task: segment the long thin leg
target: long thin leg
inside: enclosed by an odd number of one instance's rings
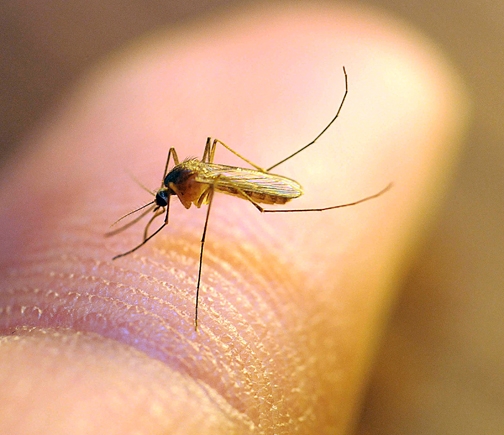
[[[270,167],[265,170],[268,172],[274,168],[285,162],[303,151],[307,148],[315,143],[329,128],[335,121],[338,117],[341,111],[348,93],[348,79],[345,67],[343,67],[344,76],[345,80],[345,91],[342,99],[336,114],[326,127],[312,141],[284,159]]]
[[[169,195],[168,198],[168,202],[167,202],[165,218],[163,224],[153,233],[150,236],[146,237],[148,229],[153,220],[164,211],[159,212],[155,212],[154,216],[148,222],[144,231],[144,240],[138,245],[132,249],[124,253],[114,256],[112,260],[128,255],[133,252],[134,252],[145,244],[157,234],[168,224],[169,218]]]
[[[144,232],[143,238],[144,242],[147,240],[148,236],[148,231],[151,224],[157,217],[164,213],[164,211],[165,210],[161,209],[157,211],[155,211],[154,215],[150,218],[145,227]],[[166,218],[165,220],[165,226],[167,223]]]
[[[173,156],[174,164],[177,165],[179,164],[179,160],[175,148],[171,147],[169,151],[165,166],[164,172],[161,184],[162,187],[164,184],[164,180],[167,174],[169,165],[170,157]]]
[[[214,139],[210,146],[211,138],[207,138],[205,149],[202,160],[202,162],[209,163],[213,163],[217,143],[221,145],[229,151],[259,171],[264,172],[270,172],[272,169],[289,160],[315,143],[331,126],[339,116],[347,96],[348,92],[348,78],[345,67],[343,67],[345,82],[345,91],[335,116],[332,119],[322,131],[309,143],[292,154],[266,169],[265,169],[249,160],[218,139]]]
[[[140,244],[134,248],[124,253],[117,255],[112,258],[112,260],[128,255],[132,253],[141,247],[145,244],[163,229],[166,225],[166,223],[163,223],[155,232],[148,237]]]
[[[213,159],[215,151],[215,145],[211,143],[211,137],[207,137],[206,143],[202,159],[201,161],[204,163],[213,163]]]
[[[233,154],[259,171],[262,172],[267,172],[265,169],[254,163],[246,158],[218,139],[214,139],[208,153],[208,159],[207,163],[213,163],[214,159],[215,152],[217,144],[221,145]],[[211,138],[207,138],[207,144],[208,145]],[[205,162],[205,160],[202,161]]]
[[[212,186],[210,186],[207,194],[208,196],[208,207],[204,227],[201,239],[201,243],[199,261],[199,265],[197,283],[196,293],[195,310],[195,331],[197,331],[198,323],[199,294],[201,281],[204,248],[207,230],[210,212],[213,200],[214,190],[213,184]]]
[[[369,200],[379,197],[387,191],[392,187],[393,183],[389,183],[386,187],[377,193],[372,195],[350,203],[341,204],[322,208],[295,209],[263,209],[259,211],[266,213],[275,213],[298,212],[305,212],[324,211],[329,210],[351,206],[356,205]]]
[[[265,209],[257,203],[247,194],[243,190],[237,189],[238,193],[245,199],[249,201],[252,205],[262,213],[275,213],[298,212],[306,212],[323,211],[346,207],[356,205],[369,200],[373,199],[382,195],[392,187],[393,183],[389,183],[386,187],[377,193],[372,195],[350,203],[341,204],[322,208],[298,209]]]

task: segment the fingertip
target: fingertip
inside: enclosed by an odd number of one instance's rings
[[[211,386],[206,386],[133,348],[95,334],[62,329],[48,329],[16,328],[9,336],[1,338],[0,355],[0,377],[2,388],[0,394],[3,405],[0,409],[0,429],[2,433],[17,434],[122,434],[128,433],[147,434],[247,433],[251,426],[250,420],[230,407]]]
[[[23,298],[32,290],[30,304],[45,307],[50,318],[54,306],[62,309],[47,321],[90,331],[121,341],[214,388],[236,410],[247,415],[261,429],[308,426],[324,430],[347,427],[355,408],[370,359],[373,339],[379,332],[379,319],[392,295],[399,262],[440,180],[448,169],[462,122],[455,76],[439,54],[399,24],[352,8],[300,6],[286,8],[258,6],[254,14],[227,15],[180,33],[176,30],[147,40],[94,71],[37,140],[41,148],[21,169],[38,175],[42,181],[31,186],[18,167],[16,197],[29,190],[39,211],[54,205],[50,215],[38,214],[23,222],[24,243],[18,242],[26,268],[17,271],[16,297]],[[243,200],[220,198],[214,203],[203,267],[202,310],[197,334],[193,334],[194,291],[204,210],[173,208],[170,226],[136,254],[111,263],[110,258],[138,244],[142,228],[103,241],[102,229],[146,199],[124,173],[130,168],[144,183],[158,187],[168,146],[183,147],[186,156],[201,156],[206,136],[213,135],[234,146],[258,165],[266,168],[312,138],[333,114],[344,91],[343,64],[349,77],[349,94],[342,117],[315,148],[277,169],[301,182],[307,191],[299,206],[323,206],[370,196],[392,180],[394,187],[379,198],[340,213],[265,218]],[[222,163],[240,164],[221,153]],[[17,321],[27,321],[26,311],[18,313]]]

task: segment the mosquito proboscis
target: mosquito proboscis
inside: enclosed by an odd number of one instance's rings
[[[196,293],[194,326],[196,331],[198,326],[198,311],[204,250],[209,218],[213,199],[215,193],[223,193],[241,198],[251,203],[255,208],[264,213],[279,213],[324,211],[356,205],[375,198],[383,194],[391,187],[392,183],[373,195],[348,203],[319,208],[293,209],[265,209],[260,204],[274,205],[283,204],[301,196],[303,192],[301,185],[292,179],[269,172],[274,168],[289,160],[315,143],[331,126],[339,116],[348,93],[348,76],[343,66],[345,85],[344,94],[335,115],[327,125],[312,141],[277,163],[265,169],[247,159],[218,139],[207,138],[202,159],[192,158],[180,162],[174,147],[170,148],[166,162],[160,188],[154,193],[155,199],[149,203],[125,215],[112,225],[139,211],[144,210],[138,217],[108,235],[115,234],[129,227],[151,212],[153,213],[145,228],[142,242],[128,251],[115,256],[113,260],[133,253],[154,237],[168,224],[170,197],[176,195],[182,204],[188,210],[193,203],[198,208],[205,204],[208,205],[201,241]],[[213,163],[217,145],[222,146],[252,167],[251,169]],[[165,215],[163,224],[149,235],[149,227],[158,216]],[[175,164],[168,170],[171,159]]]

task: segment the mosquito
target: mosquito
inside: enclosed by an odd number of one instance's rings
[[[137,218],[108,234],[116,234],[129,227],[151,212],[153,213],[144,230],[142,242],[128,251],[115,256],[113,260],[133,253],[159,233],[169,223],[170,197],[176,195],[185,208],[189,209],[193,204],[199,208],[203,205],[208,205],[201,241],[195,301],[195,314],[194,321],[195,331],[198,327],[198,312],[204,251],[209,219],[214,193],[222,193],[240,198],[249,202],[262,213],[282,213],[323,211],[352,206],[378,197],[391,188],[392,182],[379,192],[352,202],[320,208],[294,209],[265,209],[260,204],[274,205],[283,204],[301,196],[303,192],[301,185],[294,180],[281,175],[270,173],[271,170],[284,163],[314,144],[330,127],[339,116],[348,93],[348,77],[345,67],[343,67],[345,90],[336,114],[322,131],[309,143],[287,157],[266,169],[255,164],[218,139],[207,138],[202,159],[192,158],[180,162],[175,148],[170,148],[164,169],[161,186],[154,195],[156,199],[125,215],[112,225],[139,211],[144,210]],[[213,163],[218,144],[252,167],[251,169]],[[164,221],[160,227],[149,235],[149,227],[155,219],[164,213]],[[173,160],[173,167],[169,170],[170,160]]]

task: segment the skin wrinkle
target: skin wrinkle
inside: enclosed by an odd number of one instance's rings
[[[285,347],[278,345],[265,347],[263,343],[278,343],[277,339],[270,338],[271,331],[282,331],[280,324],[275,326],[276,311],[272,313],[269,304],[277,305],[282,299],[273,291],[273,299],[265,302],[255,290],[255,282],[246,282],[245,287],[251,291],[243,293],[238,301],[247,308],[242,312],[265,312],[269,315],[252,325],[242,317],[238,318],[239,329],[232,320],[219,316],[220,309],[227,311],[232,304],[232,297],[211,305],[211,316],[217,324],[215,330],[203,324],[200,333],[208,334],[209,342],[216,341],[224,331],[228,334],[233,345],[205,346],[204,342],[195,347],[165,321],[165,315],[154,314],[164,311],[163,307],[173,309],[172,305],[164,298],[153,297],[138,287],[111,281],[104,275],[77,275],[72,263],[80,265],[81,272],[88,268],[96,273],[101,268],[99,263],[68,254],[66,258],[70,263],[62,268],[68,271],[59,271],[61,263],[60,258],[51,255],[46,266],[35,253],[36,260],[26,259],[28,269],[21,281],[26,283],[24,289],[10,289],[9,294],[17,293],[18,305],[12,306],[10,320],[2,326],[7,329],[20,324],[56,325],[101,333],[105,336],[122,340],[139,348],[198,379],[202,373],[207,373],[204,377],[213,379],[210,383],[240,412],[247,410],[250,418],[258,424],[267,414],[271,414],[272,403],[281,403],[285,400],[283,392],[275,388],[271,376],[277,370],[268,368],[268,364],[278,364],[278,355],[283,354],[284,361],[291,365],[302,359],[296,352],[287,352]],[[220,280],[231,272],[232,278],[228,281],[224,280],[223,288],[235,286],[237,281],[243,280],[240,270],[219,267],[214,271],[219,257],[215,253],[206,264],[206,277]],[[159,290],[162,279],[147,278],[146,274],[133,272],[130,268],[117,267],[126,278],[140,281],[141,286],[156,287],[158,293],[172,296],[173,289]],[[40,268],[51,271],[44,274],[50,278],[50,288],[44,292],[39,288],[34,292],[30,290],[31,281],[36,280]],[[254,395],[239,392],[243,385],[263,385],[261,394],[268,399],[254,405],[246,402],[255,401]],[[42,319],[31,319],[27,316],[19,315],[19,302],[26,306],[40,306],[43,314]],[[218,299],[219,295],[211,286],[206,289],[204,297]],[[219,362],[223,354],[233,352],[229,363],[223,366]],[[181,350],[189,344],[193,357],[180,355]],[[167,264],[157,262],[149,257],[146,261],[167,270]],[[75,286],[75,280],[82,292],[65,292],[65,288]],[[247,261],[248,270],[254,263],[262,267],[271,262]],[[175,350],[165,344],[173,341],[184,343]],[[269,284],[277,277],[270,272],[275,268],[267,267],[270,275]],[[184,317],[180,311],[171,316],[177,319]],[[230,250],[220,248],[214,252],[226,252],[229,257]],[[191,360],[198,365],[198,370],[194,371]],[[237,255],[234,251],[225,262]],[[129,338],[134,330],[135,339]],[[36,270],[30,274],[32,264]],[[89,314],[90,303],[94,310]],[[263,286],[266,278],[260,278]],[[44,305],[37,301],[43,299]],[[289,374],[295,371],[285,370]],[[51,296],[47,302],[48,292]],[[202,309],[207,308],[203,302]],[[192,248],[185,251],[196,251]],[[18,292],[24,293],[21,298]],[[259,335],[254,331],[262,331]]]
[[[241,403],[239,396],[235,394],[235,399],[230,402],[237,410],[241,412],[248,408],[248,415],[257,425],[266,425],[270,420],[275,422],[271,408],[273,403],[281,403],[285,400],[284,393],[275,390],[274,386],[278,383],[271,379],[270,374],[275,373],[275,369],[268,368],[268,364],[273,364],[275,359],[274,355],[281,355],[282,360],[289,360],[292,367],[295,367],[303,358],[295,352],[287,350],[289,346],[281,346],[277,345],[275,349],[270,348],[270,354],[262,347],[257,347],[259,354],[255,353],[248,343],[263,343],[265,339],[270,343],[276,343],[279,341],[270,337],[271,330],[280,329],[271,324],[269,330],[263,327],[265,320],[271,322],[267,319],[262,319],[259,325],[248,325],[243,329],[244,320],[240,320],[235,324],[228,320],[221,326],[223,330],[232,331],[236,334],[236,325],[241,325],[242,331],[242,336],[249,335],[249,339],[245,340],[236,335],[231,339],[235,343],[239,342],[243,343],[240,350],[235,349],[238,357],[244,352],[247,358],[231,358],[232,363],[225,371],[219,370],[213,378],[217,384],[213,386],[220,390],[219,385],[226,386],[228,389],[229,396],[233,396],[234,388],[229,388],[230,385],[234,385],[238,380],[237,389],[239,389],[239,383],[243,383],[251,385],[255,384],[259,394],[268,399],[263,401],[259,404],[253,405]],[[198,358],[185,357],[179,354],[180,349],[173,351],[166,347],[160,349],[161,354],[160,358],[167,354],[176,354],[171,360],[171,364],[176,367],[185,367],[193,361],[196,364],[198,360],[205,359],[214,363],[221,353],[229,352],[229,347],[225,348],[220,347],[214,352],[209,352],[207,348],[195,347],[193,355],[198,355]],[[54,264],[51,264],[51,270],[50,274],[56,282],[58,278],[68,277],[74,281],[81,280],[85,283],[92,284],[92,291],[99,289],[92,277],[83,277],[73,273],[60,273],[54,270]],[[292,387],[290,387],[290,400],[295,403],[290,407],[291,411],[298,407],[302,409],[305,414],[310,416],[312,407],[308,406],[303,408],[301,400],[298,405],[294,399],[307,391],[306,386],[301,386],[298,392]],[[253,300],[257,301],[254,305],[257,312],[265,309],[260,307],[265,303],[258,295],[253,292],[249,293],[246,287],[240,302]],[[248,261],[242,269],[250,271],[253,262],[255,263],[270,274],[274,281],[274,272],[275,268],[265,267],[265,264],[272,265],[269,261],[264,262],[260,261],[260,256],[254,256],[254,262]],[[86,263],[93,271],[97,264],[96,261],[89,261],[89,259],[81,259],[77,256],[69,255],[66,260],[71,259],[73,264],[80,265],[80,270],[86,269]],[[131,277],[131,273],[136,273],[143,285],[145,279],[145,274],[133,272],[129,269],[125,273]],[[250,336],[258,326],[262,327],[263,333],[262,338],[256,335]],[[164,266],[161,268],[167,268],[164,264],[157,262],[149,257],[146,261],[151,263],[156,266]],[[277,291],[273,291],[269,293],[277,297],[273,300],[283,302],[282,297]],[[61,291],[66,288],[65,282],[61,281],[58,286],[57,293],[61,295]],[[72,296],[72,300],[76,298],[82,298],[83,296],[76,292],[69,292],[67,296]],[[243,367],[254,367],[254,370],[248,372],[246,376],[243,375]],[[237,379],[230,378],[228,373],[237,373],[243,377]],[[211,264],[207,266],[207,273],[209,278],[213,273]],[[216,296],[213,292],[213,287],[208,288],[207,296]],[[248,395],[248,400],[254,400],[254,397],[247,394],[247,388],[243,394]],[[123,288],[123,292],[129,299],[127,288]],[[37,271],[42,269],[40,262],[36,265]],[[113,300],[113,298],[99,298],[97,300]],[[198,373],[186,372],[198,378]],[[102,279],[102,283],[111,282],[107,279]],[[210,339],[215,340],[218,335],[214,335]],[[252,273],[251,275],[255,277],[260,274]],[[76,268],[70,266],[70,270],[76,270]],[[300,372],[294,369],[291,373]],[[276,410],[275,413],[281,413],[281,410]],[[230,252],[224,249],[220,252]],[[240,276],[240,271],[234,271]],[[55,292],[54,286],[50,291]],[[218,308],[214,305],[214,311]],[[266,385],[267,391],[263,390]],[[163,341],[162,335],[159,339]],[[250,282],[247,287],[251,287]],[[292,381],[296,381],[295,376]],[[268,414],[268,418],[263,416]],[[298,394],[292,394],[293,391]],[[229,298],[224,301],[228,302]],[[215,368],[211,369],[216,372]],[[136,262],[136,258],[132,259]]]
[[[267,300],[256,291],[266,287],[266,280],[261,277],[262,271],[251,275],[247,281],[243,281],[243,273],[264,263],[259,262],[252,266],[248,259],[243,260],[249,267],[242,270],[238,267],[223,268],[222,264],[230,264],[243,263],[236,261],[236,253],[227,254],[234,249],[234,244],[228,249],[213,246],[209,242],[209,248],[206,252],[204,266],[206,266],[204,270],[205,281],[210,285],[201,296],[202,309],[210,309],[215,316],[231,308],[237,316],[240,312],[234,307],[233,300],[239,297],[239,302],[244,305],[244,311],[248,312],[252,309],[257,312],[265,313],[258,319],[257,326],[280,327],[275,307],[282,301],[272,292],[272,299]],[[223,292],[227,294],[226,299],[218,298],[219,295],[211,285],[213,281],[218,282]],[[246,287],[238,294],[234,288]],[[155,262],[156,266],[163,267],[162,263]],[[227,255],[227,258],[220,260],[223,255]],[[226,323],[230,323],[227,319],[223,319]],[[243,323],[251,323],[250,319]],[[225,327],[235,327],[233,324]],[[214,251],[219,255],[213,255]],[[190,288],[190,292],[195,290]],[[146,261],[154,261],[149,259]],[[228,278],[230,274],[232,278]],[[196,249],[193,254],[196,254]]]
[[[105,301],[110,300],[110,298],[99,297],[95,295],[84,295],[80,295],[80,298],[82,298],[86,299],[90,296],[97,299]],[[84,325],[80,328],[79,327],[81,322],[77,319],[75,320],[74,321],[74,326],[78,328],[79,329],[86,329]],[[135,309],[141,311],[139,312],[143,312],[145,311],[141,309],[141,307],[136,306]],[[117,306],[117,300],[115,300],[113,304]],[[58,313],[57,311],[53,316],[57,317]],[[13,311],[17,311],[16,308],[18,307],[13,307]],[[157,322],[152,322],[152,318],[149,323],[153,324]],[[61,304],[64,304],[64,301],[61,301]],[[75,310],[77,311],[80,309],[78,308]],[[128,306],[128,308],[129,308],[133,306]],[[205,352],[208,353],[208,350]]]
[[[276,359],[280,358],[289,360],[292,367],[300,366],[299,362],[302,358],[294,353],[289,354],[286,348],[282,349],[279,345],[273,350],[270,345],[270,353],[262,356],[263,359],[267,360],[271,357],[268,355],[276,355]],[[255,339],[255,343],[262,343],[266,342],[271,343],[275,343],[272,337],[268,337],[268,330],[274,330],[282,327],[282,325],[276,326],[275,318],[269,318],[265,319],[261,319],[262,321],[259,326],[263,329],[264,335]],[[263,288],[260,286],[252,285],[248,284],[243,293],[243,294],[247,295],[246,301],[255,295],[254,292],[256,288]],[[226,322],[225,326],[223,325],[224,333],[227,328],[234,328],[235,326],[230,322]],[[262,266],[266,264],[272,264],[267,261],[263,261],[259,263]],[[229,252],[231,251],[215,249],[216,252]],[[268,375],[268,382],[272,382],[274,386],[274,382]],[[264,312],[269,313],[269,310],[257,310],[260,312]],[[275,295],[277,294],[274,290],[270,294]],[[259,273],[254,275],[255,277],[262,275]],[[294,371],[298,371],[295,367]],[[249,290],[249,286],[252,288]],[[225,290],[225,285],[223,287]],[[277,301],[275,301],[274,306]]]
[[[139,352],[133,349],[111,341],[105,343],[94,334],[61,329],[56,330],[24,327],[20,327],[13,331],[14,335],[0,337],[0,345],[7,346],[12,343],[20,343],[11,349],[21,361],[26,357],[23,352],[33,353],[32,345],[41,352],[37,354],[36,365],[32,370],[51,373],[55,357],[62,360],[72,359],[72,354],[81,353],[83,358],[73,362],[72,369],[63,375],[63,379],[70,377],[71,385],[79,385],[78,379],[83,371],[97,356],[106,377],[109,370],[126,370],[136,373],[141,377],[147,372],[154,371],[155,378],[166,387],[160,388],[151,386],[136,385],[134,397],[130,397],[127,403],[123,403],[120,396],[128,393],[128,383],[116,385],[119,389],[116,393],[110,389],[111,385],[105,382],[104,389],[99,392],[107,398],[107,408],[110,413],[117,413],[127,419],[122,424],[127,426],[128,418],[124,413],[123,407],[134,409],[140,403],[146,410],[134,419],[143,421],[156,422],[162,427],[167,427],[162,422],[172,417],[166,414],[166,402],[175,397],[197,396],[204,403],[209,402],[222,412],[223,420],[218,419],[212,423],[218,416],[205,414],[205,405],[196,411],[203,412],[196,422],[200,428],[216,426],[220,428],[229,426],[230,433],[248,433],[255,426],[245,415],[230,407],[215,390],[204,384],[197,385],[192,382],[185,382],[181,375],[166,372],[164,368],[154,360],[125,357]],[[17,396],[23,396],[30,393],[34,387],[28,378],[23,384],[15,383]],[[52,422],[51,429],[55,428],[50,416],[42,415],[35,419],[38,428],[48,421]],[[0,409],[0,416],[10,418],[8,402]],[[118,355],[123,364],[118,368],[110,366],[110,362],[115,360]],[[60,377],[54,380],[58,385],[63,381]],[[63,346],[54,346],[57,341],[61,341]],[[174,382],[173,376],[181,378]],[[95,434],[98,428],[89,431]],[[27,420],[33,421],[33,414]],[[148,407],[144,406],[147,398]],[[91,380],[97,382],[100,378]],[[72,424],[77,424],[74,418]],[[0,358],[0,365],[4,362]],[[27,421],[25,416],[23,424]]]
[[[217,339],[219,328],[233,336],[233,342],[248,343],[239,349],[218,345],[204,346],[205,341],[195,344],[177,334],[170,334],[183,324],[192,325],[195,272],[198,249],[198,233],[192,235],[191,239],[184,245],[168,231],[142,253],[132,256],[121,263],[112,263],[114,270],[106,271],[106,263],[100,273],[107,275],[119,272],[129,281],[139,281],[138,286],[159,287],[145,280],[146,273],[136,272],[152,270],[161,279],[172,270],[170,264],[175,256],[182,259],[177,278],[182,283],[176,294],[172,293],[177,286],[168,290],[170,295],[184,300],[185,316],[181,313],[173,319],[174,327],[172,331],[158,331],[163,318],[143,324],[109,323],[107,329],[118,329],[116,335],[106,335],[129,343],[157,358],[167,361],[171,366],[197,379],[206,379],[209,385],[221,393],[224,399],[240,412],[245,412],[255,424],[265,426],[289,419],[283,410],[310,418],[317,414],[317,403],[306,403],[306,397],[317,398],[318,382],[311,382],[315,377],[315,361],[300,353],[300,349],[309,354],[311,343],[296,342],[297,350],[283,338],[293,331],[291,326],[301,328],[309,323],[301,318],[306,312],[296,313],[298,320],[287,329],[282,320],[292,305],[306,306],[315,302],[321,296],[317,291],[309,301],[302,301],[302,293],[296,290],[305,281],[297,278],[290,267],[278,266],[275,250],[269,243],[256,243],[256,250],[235,246],[232,238],[222,237],[217,241],[209,241],[206,252],[204,275],[208,287],[202,294],[202,311],[208,315],[199,332],[206,335],[209,342],[220,343]],[[61,241],[58,235],[66,231],[59,228],[51,240],[50,263],[45,264],[41,256],[30,252],[27,258],[36,270],[51,269],[54,282],[58,281],[59,269],[90,273],[100,266],[87,244],[84,251],[89,257],[82,257],[66,253],[66,264],[61,267],[61,256],[54,255],[59,250],[70,251],[67,242],[75,237]],[[209,284],[220,275],[213,272],[220,256],[235,267],[231,275],[236,281],[227,294],[227,283],[223,283],[225,299]],[[227,306],[242,303],[242,309],[231,310],[233,317],[218,325]],[[80,319],[73,326],[89,331],[90,326]],[[121,289],[118,296],[131,301],[126,287]],[[125,333],[129,328],[139,332],[135,338]],[[257,233],[261,223],[257,222],[257,213],[252,213],[257,226],[252,233]],[[72,317],[75,313],[59,313],[57,318],[60,323],[66,314]],[[78,278],[78,273],[69,273],[73,286]],[[228,212],[223,208],[212,217],[218,222],[221,213]],[[66,286],[65,281],[60,281],[59,294]],[[127,317],[135,314],[121,306]],[[286,285],[278,286],[280,279],[288,281]],[[253,368],[244,376],[243,367]],[[72,297],[82,298],[78,293],[73,292]],[[285,394],[297,386],[294,394]],[[238,294],[234,289],[242,287],[243,291]],[[274,388],[277,384],[284,385],[283,389]],[[222,276],[230,275],[222,268]],[[102,291],[93,284],[93,291]],[[114,312],[113,321],[120,315]],[[215,327],[215,335],[208,334]],[[278,407],[272,413],[273,403]],[[278,270],[285,270],[281,277]],[[261,292],[266,286],[269,292]],[[69,327],[68,322],[59,325]],[[307,334],[297,333],[303,338]],[[247,309],[253,305],[253,312]],[[248,386],[242,390],[239,385]],[[282,264],[287,261],[281,257]],[[254,276],[262,276],[259,280]]]
[[[296,283],[302,278],[297,276],[284,258],[284,250],[279,248],[283,246],[266,234],[267,243],[257,236],[253,237],[256,248],[252,248],[251,243],[234,243],[234,238],[221,237],[216,240],[207,240],[207,246],[204,265],[213,268],[212,273],[222,270],[222,277],[231,276],[237,280],[233,287],[245,287],[236,296],[251,302],[251,308],[262,315],[247,320],[250,322],[256,322],[264,327],[277,328],[286,327],[279,320],[285,313],[284,308],[286,301],[297,303],[301,305],[307,304],[296,289]],[[252,218],[257,217],[258,232],[262,233],[261,219],[263,215],[256,214],[253,209]],[[277,282],[282,282],[282,288],[279,292],[273,288],[267,292],[262,291]],[[226,288],[229,278],[222,285]],[[243,281],[243,275],[248,279]],[[245,312],[249,312],[247,305]],[[224,203],[222,209],[226,208]]]

